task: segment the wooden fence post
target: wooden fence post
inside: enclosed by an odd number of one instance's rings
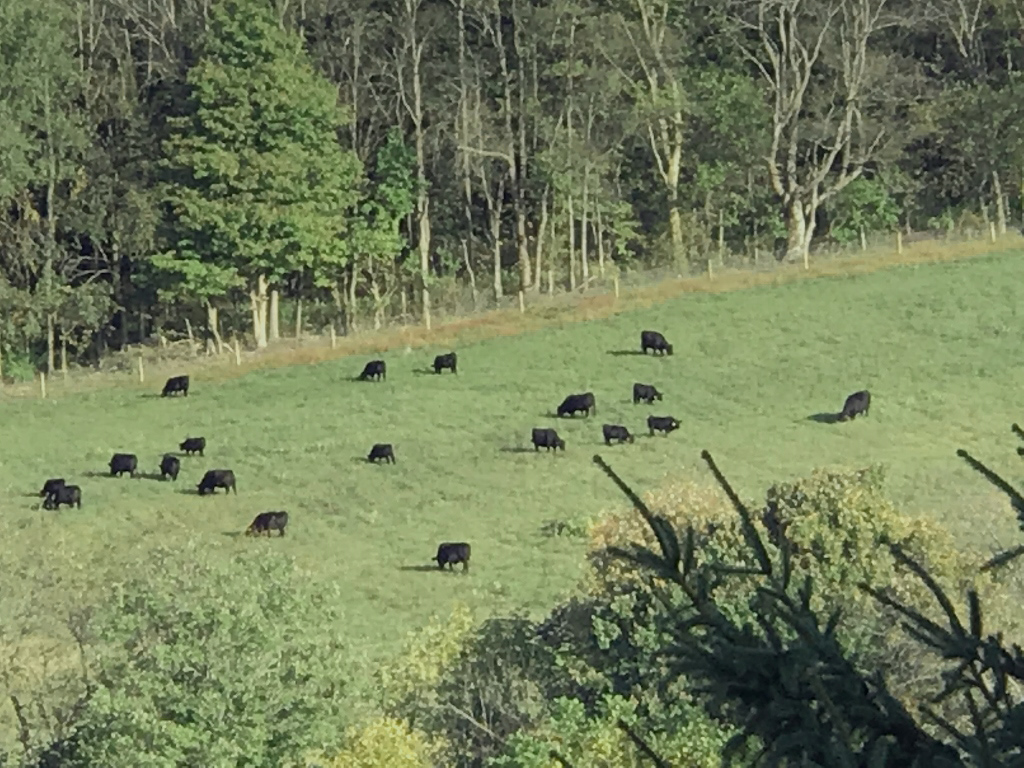
[[[521,313],[525,313],[525,306],[524,293],[521,289],[518,294],[519,306]]]
[[[145,379],[144,378],[144,368],[143,359],[141,355],[138,358],[138,371],[139,379],[140,383],[144,383]]]
[[[903,252],[903,248],[902,235],[901,231],[897,228],[896,237],[897,249],[897,253],[901,255]]]
[[[45,372],[40,372],[40,384],[41,396],[44,400],[47,396],[46,391],[46,377]]]

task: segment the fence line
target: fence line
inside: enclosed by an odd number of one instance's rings
[[[428,331],[413,318],[383,324],[382,328],[339,337],[332,326],[317,334],[299,328],[297,336],[281,338],[263,350],[245,349],[237,338],[215,351],[210,344],[205,354],[193,339],[170,340],[162,338],[109,354],[97,368],[75,368],[59,382],[39,374],[38,387],[31,382],[9,383],[0,388],[3,397],[51,397],[109,387],[160,388],[164,377],[188,373],[198,381],[230,378],[256,369],[325,361],[355,354],[379,353],[391,349],[471,341],[544,327],[554,322],[603,316],[661,301],[689,292],[723,292],[757,285],[824,276],[863,273],[900,265],[948,261],[979,256],[1021,244],[1018,233],[992,239],[993,232],[981,230],[961,237],[923,238],[894,233],[886,238],[885,245],[816,251],[807,272],[801,263],[758,262],[727,254],[707,261],[705,273],[699,277],[665,268],[634,272],[608,270],[604,278],[592,278],[585,289],[544,294],[519,291],[475,312],[435,306],[433,329]]]

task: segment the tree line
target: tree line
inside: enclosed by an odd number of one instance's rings
[[[962,217],[994,223],[1000,232],[1024,207],[1024,158],[1019,113],[1023,0],[401,0],[42,0],[33,4],[0,0],[0,202],[0,358],[8,375],[71,358],[85,361],[159,331],[248,332],[258,348],[279,335],[284,304],[295,327],[333,324],[341,333],[381,324],[399,312],[427,323],[439,297],[465,290],[477,302],[523,291],[580,290],[614,270],[679,265],[703,259],[712,248],[803,261],[816,241],[849,242],[876,230],[947,228]]]

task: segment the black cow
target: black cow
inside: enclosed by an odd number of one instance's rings
[[[379,380],[386,380],[386,363],[382,360],[375,360],[367,363],[364,368],[358,379],[363,381],[371,379]]]
[[[444,569],[445,565],[449,565],[449,570],[453,570],[455,564],[462,563],[464,572],[468,571],[471,551],[470,544],[462,542],[444,542],[439,545],[435,560],[438,564],[438,569]]]
[[[648,385],[636,382],[633,386],[633,403],[634,405],[644,400],[649,406],[655,400],[661,401],[663,398],[662,394],[652,385]]]
[[[180,470],[180,460],[175,456],[171,454],[165,454],[162,459],[160,467],[161,476],[164,480],[169,476],[172,481],[176,481],[178,475]]]
[[[166,396],[180,392],[185,396],[188,396],[189,384],[189,375],[182,375],[180,376],[172,377],[167,380],[162,391],[162,396]]]
[[[634,443],[634,436],[623,426],[618,425],[604,424],[602,430],[606,445],[611,445],[612,440],[618,440],[620,443],[628,441],[630,443]]]
[[[396,463],[392,445],[390,444],[375,444],[372,448],[367,460],[371,462],[382,460],[389,463]]]
[[[436,374],[440,374],[443,369],[450,369],[453,373],[457,374],[457,356],[454,351],[449,353],[436,356],[434,360],[433,365]]]
[[[853,420],[857,415],[862,413],[867,417],[870,405],[870,393],[866,390],[862,390],[854,393],[847,397],[842,410],[838,417],[839,421]]]
[[[656,353],[666,353],[669,355],[673,355],[673,346],[667,342],[664,336],[660,332],[654,331],[646,330],[641,333],[641,349],[645,355],[648,349]]]
[[[187,437],[183,442],[179,444],[179,449],[189,455],[198,452],[200,456],[203,456],[206,445],[206,441],[204,437]]]
[[[286,511],[271,511],[258,514],[244,533],[249,536],[254,535],[259,535],[265,533],[269,536],[273,530],[279,531],[279,536],[284,536],[289,517]]]
[[[237,496],[237,491],[235,477],[232,470],[215,469],[207,471],[201,481],[197,486],[199,495],[203,495],[207,492],[214,493],[216,488],[223,488],[228,492],[233,491]]]
[[[539,451],[539,447],[544,447],[548,450],[561,448],[564,452],[565,448],[565,442],[560,438],[555,430],[550,428],[533,428],[532,433],[532,442],[535,447],[535,451]]]
[[[60,505],[74,506],[81,510],[81,490],[79,486],[73,485],[62,485],[55,488],[46,498],[43,503],[44,509],[59,509]]]
[[[596,402],[593,393],[587,393],[570,395],[558,406],[557,413],[559,417],[566,415],[574,416],[576,412],[583,411],[586,416],[589,416],[592,411],[596,416]]]
[[[52,478],[45,481],[45,482],[39,494],[40,497],[45,497],[50,495],[58,488],[65,486],[65,478]]]
[[[125,472],[129,473],[131,477],[135,477],[138,464],[137,455],[117,453],[113,455],[109,463],[111,476],[115,475],[119,477]]]
[[[649,416],[647,420],[647,424],[649,428],[652,438],[656,431],[662,431],[666,437],[668,433],[677,429],[680,427],[680,422],[672,416],[665,417]]]

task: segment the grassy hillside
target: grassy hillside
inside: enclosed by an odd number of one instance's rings
[[[580,571],[580,540],[544,534],[545,521],[578,519],[620,500],[589,459],[598,451],[640,490],[656,485],[668,474],[699,472],[699,451],[707,447],[744,495],[760,495],[768,484],[824,465],[886,463],[893,495],[911,512],[936,515],[971,543],[985,547],[1014,536],[1013,519],[1005,504],[954,455],[958,446],[1015,471],[1010,422],[1024,420],[1016,394],[1024,372],[1016,292],[1024,277],[1020,252],[976,259],[720,294],[688,295],[642,311],[459,347],[459,375],[425,373],[438,348],[385,354],[390,373],[385,384],[352,381],[368,357],[260,372],[222,383],[196,383],[189,398],[162,398],[132,389],[99,391],[53,400],[10,400],[0,403],[0,514],[7,523],[4,547],[34,550],[45,565],[49,549],[97,554],[205,535],[224,548],[259,547],[287,551],[318,576],[345,586],[344,633],[357,653],[374,657],[392,650],[404,633],[460,599],[486,611],[541,610],[572,586]],[[206,458],[184,458],[179,482],[104,477],[112,452],[136,452],[148,474],[188,434],[208,438]],[[31,495],[51,475],[83,486],[84,509],[56,513],[39,509]],[[470,577],[425,570],[441,540],[468,540],[474,547]],[[250,540],[239,535],[257,511],[288,510],[291,526],[285,539]],[[846,424],[822,424],[814,415],[838,410],[847,394],[863,387],[873,392],[871,416]],[[238,496],[197,497],[194,484],[210,468],[233,468],[238,479]],[[550,414],[566,394],[590,390],[597,396],[598,417],[556,420]],[[569,445],[564,455],[535,454],[528,444],[531,427],[556,426]],[[638,354],[641,329],[661,329],[675,346],[674,357],[655,358]],[[641,433],[635,445],[603,447],[599,430],[603,422],[622,423]],[[642,424],[649,413],[679,417],[684,427],[668,437],[648,438]],[[656,384],[666,399],[650,407],[630,403],[634,381]],[[372,443],[393,442],[399,463],[374,467],[364,460]]]

